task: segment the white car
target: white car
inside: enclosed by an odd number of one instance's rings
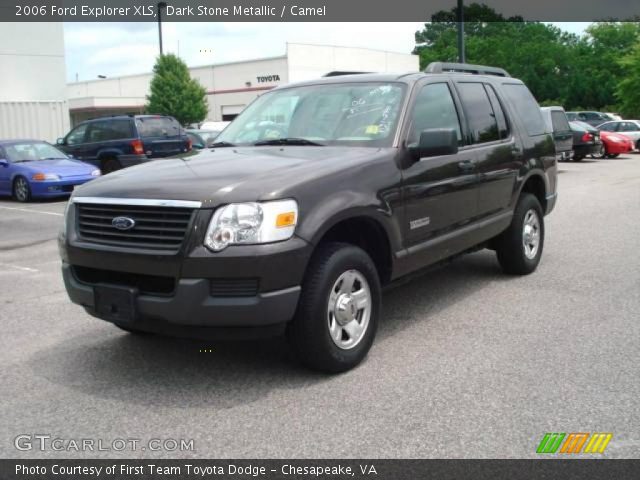
[[[231,122],[227,121],[206,121],[200,126],[200,130],[206,130],[222,132]]]
[[[620,121],[614,121],[606,122],[598,126],[598,130],[618,133],[628,137],[634,142],[636,150],[640,150],[640,121],[636,120],[624,120]]]

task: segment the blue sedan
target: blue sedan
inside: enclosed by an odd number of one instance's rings
[[[61,151],[46,142],[34,140],[0,140],[0,195],[11,195],[19,201],[26,202],[34,198],[45,198],[65,196],[70,194],[76,186],[100,176],[100,170],[94,166],[80,161],[71,159]]]

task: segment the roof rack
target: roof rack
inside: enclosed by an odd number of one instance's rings
[[[458,72],[481,75],[491,75],[505,77],[510,77],[509,73],[505,70],[501,68],[479,65],[458,63],[438,62],[431,62],[424,71],[426,73]]]
[[[351,75],[364,74],[370,73],[372,72],[351,71],[332,71],[327,73],[322,77],[331,77],[347,75]]]

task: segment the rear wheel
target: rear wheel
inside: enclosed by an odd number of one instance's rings
[[[611,159],[614,159],[618,157],[620,155],[617,153],[615,154],[608,154],[607,157]]]
[[[604,144],[601,144],[597,152],[593,153],[592,156],[594,158],[604,159],[608,156],[606,148]]]
[[[381,301],[381,290],[377,271],[370,257],[361,249],[355,246],[343,243],[328,243],[321,246],[312,259],[305,278],[297,311],[294,320],[288,325],[287,332],[288,341],[300,360],[309,367],[317,370],[334,373],[346,371],[358,365],[366,356],[373,342],[377,327]]]
[[[529,193],[523,193],[518,202],[510,226],[496,240],[496,251],[499,263],[505,273],[523,275],[533,272],[538,266],[542,253],[544,242],[544,219],[541,205],[537,198]]]
[[[27,180],[23,177],[19,176],[14,180],[13,189],[13,194],[14,198],[20,202],[27,202],[31,200],[32,196],[31,189],[29,184]]]
[[[119,161],[115,158],[109,158],[102,161],[102,167],[101,169],[103,174],[107,174],[113,172],[122,168],[122,166]]]
[[[150,333],[145,331],[133,328],[126,326],[120,324],[114,323],[115,326],[122,330],[135,335],[147,335]]]

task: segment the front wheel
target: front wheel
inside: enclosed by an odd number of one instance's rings
[[[32,197],[31,189],[29,184],[27,180],[23,177],[17,177],[14,181],[13,190],[13,194],[14,198],[20,202],[29,202]]]
[[[611,159],[614,159],[618,157],[620,155],[617,153],[615,154],[609,154],[608,153],[607,158]]]
[[[359,364],[366,356],[373,342],[376,333],[381,302],[381,288],[375,265],[365,251],[353,245],[335,242],[322,245],[312,258],[304,281],[297,311],[294,319],[287,328],[287,339],[300,360],[310,368],[326,372],[336,373],[348,370]]]
[[[536,197],[529,193],[522,193],[514,212],[511,224],[497,239],[497,246],[496,251],[499,262],[504,272],[509,274],[522,275],[532,273],[538,266],[542,253],[544,242],[544,218],[540,203]]]

